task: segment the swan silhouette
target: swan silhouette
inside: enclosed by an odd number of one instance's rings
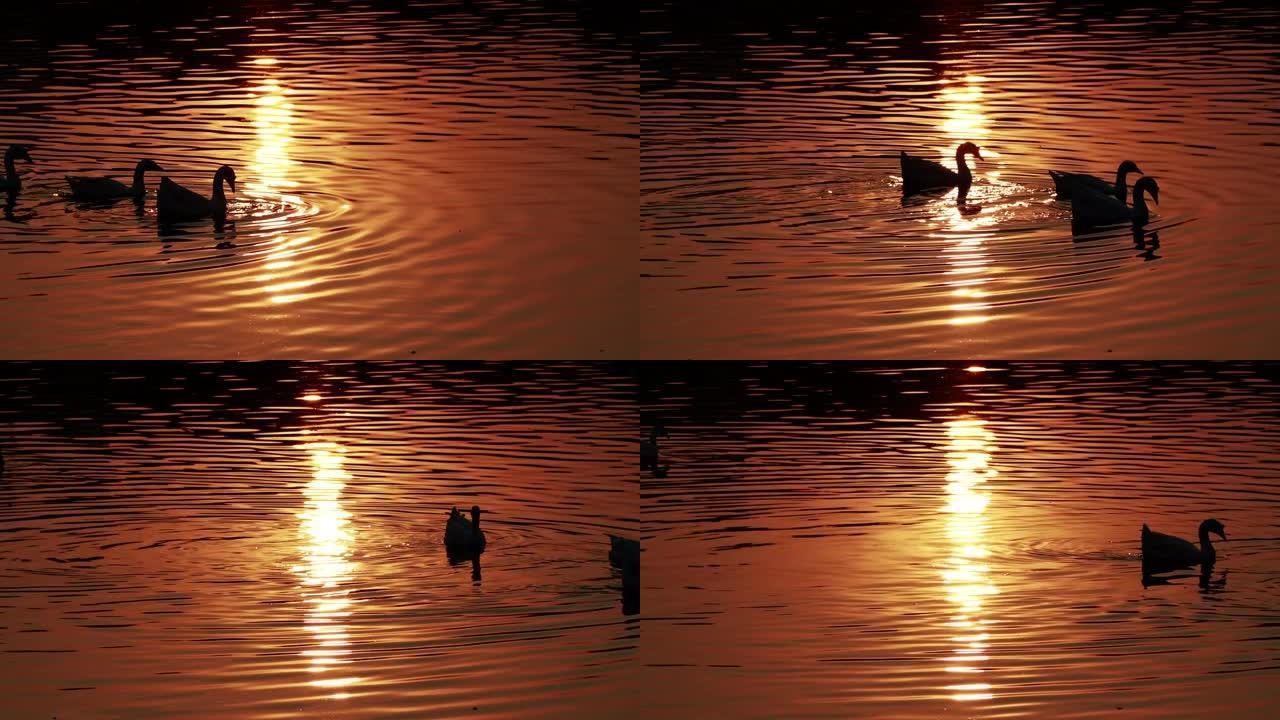
[[[444,536],[444,542],[449,552],[477,552],[483,550],[485,546],[485,536],[480,527],[480,519],[481,511],[478,506],[473,506],[470,510],[471,518],[470,522],[460,514],[456,507],[452,508],[447,521]]]
[[[1072,197],[1072,222],[1077,225],[1086,227],[1130,221],[1136,226],[1141,226],[1149,222],[1150,212],[1143,196],[1149,193],[1154,203],[1159,204],[1159,187],[1155,178],[1145,175],[1134,184],[1134,203],[1131,209],[1116,197],[1080,187],[1075,188]]]
[[[32,162],[29,152],[31,146],[18,144],[14,144],[9,146],[4,155],[4,164],[5,174],[0,177],[0,192],[5,192],[11,196],[15,196],[21,189],[21,179],[16,169],[15,160],[22,159],[29,163]]]
[[[961,196],[966,196],[972,181],[972,174],[965,161],[965,154],[972,154],[978,160],[982,159],[980,148],[972,142],[965,142],[958,147],[955,154],[957,171],[952,170],[934,161],[912,156],[904,151],[900,151],[900,162],[903,181],[903,194],[908,195],[929,189],[949,187],[959,187]]]
[[[66,176],[66,180],[70,188],[72,197],[77,200],[86,201],[105,201],[128,197],[132,197],[135,201],[141,201],[145,194],[144,175],[147,170],[164,171],[160,165],[149,159],[144,159],[139,161],[135,167],[132,186],[127,185],[111,177]]]
[[[1226,540],[1225,528],[1217,519],[1208,519],[1199,524],[1199,546],[1181,538],[1152,531],[1144,523],[1141,536],[1143,569],[1144,575],[1197,565],[1208,568],[1216,562],[1216,552],[1209,538],[1210,532]]]
[[[1048,171],[1054,182],[1058,199],[1071,199],[1074,195],[1076,190],[1088,190],[1105,195],[1115,196],[1121,203],[1125,203],[1127,198],[1127,174],[1132,173],[1138,173],[1142,172],[1132,160],[1125,160],[1117,167],[1115,183],[1109,183],[1095,176],[1079,173],[1068,173],[1055,170]]]
[[[186,188],[167,177],[162,177],[157,193],[157,213],[161,223],[179,222],[210,217],[218,224],[225,222],[227,203],[223,187],[224,180],[230,185],[232,192],[236,192],[236,178],[234,170],[226,165],[222,165],[214,175],[212,198],[206,198]]]

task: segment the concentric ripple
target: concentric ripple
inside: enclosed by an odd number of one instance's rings
[[[573,3],[550,9],[502,1],[450,8],[433,3],[401,3],[388,11],[330,2],[287,8],[235,2],[211,11],[96,10],[79,4],[59,5],[56,24],[42,7],[14,7],[0,29],[0,145],[31,143],[33,163],[18,162],[24,190],[0,218],[0,336],[0,355],[27,357],[370,357],[430,352],[431,357],[592,356],[622,351],[623,340],[607,332],[631,301],[622,282],[633,259],[636,167],[635,62],[629,42],[611,12],[584,12]],[[220,232],[207,221],[157,229],[154,193],[162,175],[208,197],[217,167],[234,167],[238,192],[228,192],[230,225]],[[140,158],[157,161],[141,211],[129,200],[105,206],[79,204],[66,197],[65,175],[109,175],[128,182]]]

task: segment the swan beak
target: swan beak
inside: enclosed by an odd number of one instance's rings
[[[974,153],[973,153],[976,159],[981,160],[983,159],[981,154],[980,149],[975,149]]]
[[[1159,203],[1159,194],[1158,189],[1152,192],[1152,197],[1154,201],[1158,206]]]
[[[232,178],[228,179],[228,181],[233,193],[237,192],[236,191],[236,182],[233,177]]]

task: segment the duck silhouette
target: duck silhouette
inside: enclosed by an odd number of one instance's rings
[[[1216,560],[1216,552],[1209,538],[1210,532],[1226,540],[1225,528],[1220,521],[1211,518],[1202,522],[1199,527],[1199,547],[1185,539],[1153,531],[1144,523],[1141,538],[1143,574],[1146,575],[1199,565],[1203,568],[1212,568]]]
[[[954,171],[934,161],[910,155],[904,151],[900,152],[900,163],[903,182],[903,195],[909,195],[931,189],[951,187],[958,187],[960,196],[965,198],[972,183],[972,175],[964,156],[971,153],[978,160],[982,159],[980,147],[971,142],[965,142],[958,147],[955,154],[957,169]]]
[[[1117,169],[1114,185],[1094,176],[1081,173],[1070,173],[1054,170],[1048,171],[1054,182],[1058,199],[1071,199],[1077,190],[1086,190],[1115,197],[1122,203],[1126,203],[1127,191],[1127,174],[1132,173],[1143,173],[1132,160],[1125,160],[1120,163]]]
[[[1133,208],[1128,207],[1116,197],[1079,187],[1072,192],[1072,220],[1073,226],[1086,228],[1101,225],[1129,222],[1139,227],[1148,223],[1150,218],[1150,212],[1145,200],[1145,195],[1149,193],[1154,203],[1159,204],[1159,187],[1155,178],[1145,175],[1134,184]]]
[[[100,202],[129,197],[140,203],[145,195],[144,177],[147,170],[164,171],[160,165],[149,159],[144,159],[139,161],[135,167],[132,185],[127,185],[111,177],[65,176],[71,191],[71,197],[79,201]]]
[[[480,519],[481,511],[478,506],[472,506],[470,513],[471,517],[470,521],[463,517],[456,507],[452,508],[447,521],[444,536],[444,543],[450,553],[472,553],[482,551],[486,543],[484,532],[480,527]]]
[[[11,202],[21,189],[22,183],[14,162],[19,159],[24,160],[28,163],[32,162],[29,152],[31,145],[12,144],[8,147],[4,155],[4,166],[5,174],[0,176],[0,191],[8,194]]]

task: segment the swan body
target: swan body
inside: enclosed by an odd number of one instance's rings
[[[1123,204],[1127,198],[1127,174],[1142,172],[1132,160],[1125,160],[1117,167],[1115,183],[1109,183],[1095,176],[1079,173],[1069,173],[1053,170],[1048,171],[1054,182],[1058,199],[1072,199],[1077,190],[1086,190],[1115,197]]]
[[[1087,226],[1104,225],[1129,221],[1136,226],[1144,225],[1149,221],[1150,213],[1143,194],[1148,193],[1158,205],[1159,199],[1159,186],[1154,178],[1148,176],[1140,179],[1134,184],[1134,204],[1131,209],[1115,196],[1097,192],[1081,187],[1075,187],[1072,196],[1072,223]]]
[[[15,195],[21,190],[21,179],[17,172],[15,160],[22,159],[29,163],[32,162],[29,152],[30,146],[15,144],[9,146],[4,155],[4,166],[5,174],[0,176],[0,192],[5,192],[11,195]]]
[[[928,189],[950,187],[959,187],[961,195],[966,195],[972,181],[972,174],[965,161],[965,154],[972,154],[977,159],[981,160],[980,148],[971,142],[965,142],[956,149],[957,170],[954,171],[934,161],[909,155],[904,151],[900,153],[900,162],[903,181],[903,194],[908,195]]]
[[[472,506],[471,511],[471,520],[469,521],[460,514],[456,507],[452,509],[446,524],[444,542],[449,551],[456,552],[475,552],[483,549],[485,545],[485,537],[483,532],[480,528],[480,517],[481,511],[478,506]]]
[[[163,171],[163,167],[148,159],[143,159],[138,162],[135,168],[132,185],[127,185],[113,178],[107,177],[66,176],[66,180],[71,190],[71,194],[74,199],[86,201],[105,201],[128,197],[141,200],[145,194],[144,175],[147,170]]]
[[[1199,527],[1199,546],[1181,538],[1152,531],[1144,523],[1141,537],[1144,574],[1197,565],[1211,566],[1216,560],[1216,553],[1209,539],[1209,533],[1218,534],[1222,539],[1226,539],[1224,526],[1215,519],[1206,519]]]
[[[639,541],[618,536],[610,535],[611,548],[609,555],[610,563],[615,567],[625,569],[632,566],[638,571],[640,559],[640,545]]]
[[[166,176],[162,178],[157,193],[157,212],[161,223],[195,220],[211,217],[217,222],[225,221],[227,204],[223,186],[225,180],[235,193],[235,173],[229,166],[223,165],[215,172],[212,197],[206,198],[184,187]]]

